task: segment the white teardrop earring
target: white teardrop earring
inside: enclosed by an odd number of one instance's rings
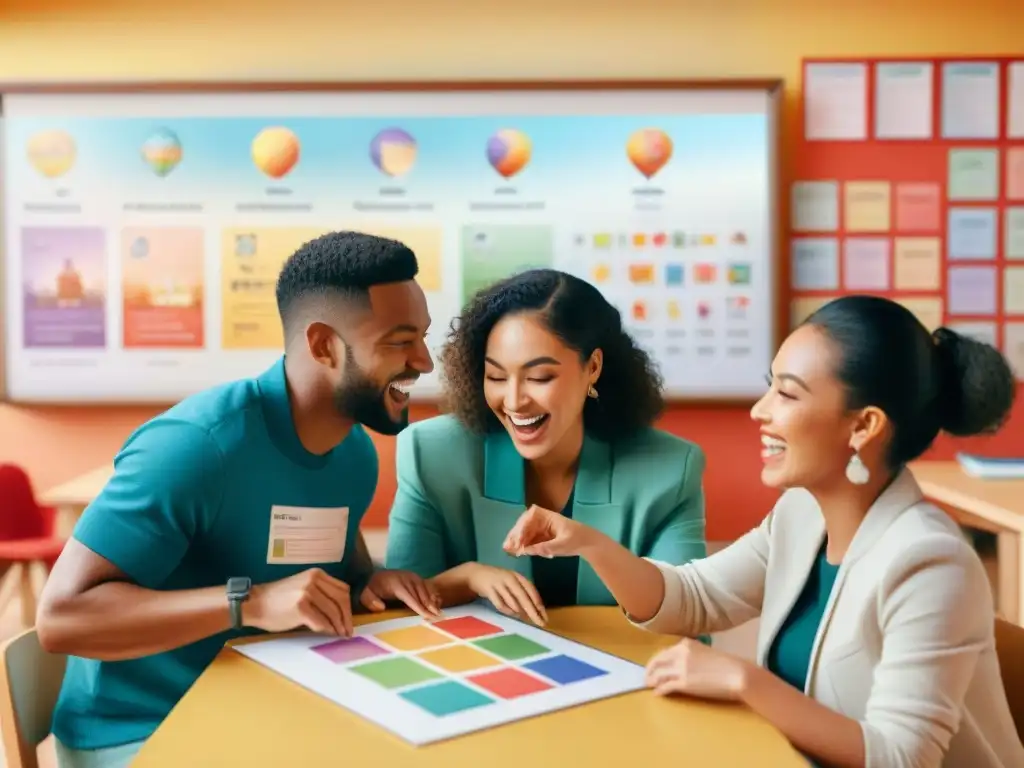
[[[847,478],[852,484],[859,485],[864,485],[870,480],[870,473],[868,469],[861,459],[858,453],[854,453],[847,464],[845,472]]]

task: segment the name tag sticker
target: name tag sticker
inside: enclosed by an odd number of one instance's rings
[[[267,557],[267,564],[303,564],[340,563],[344,555],[349,517],[349,508],[311,508],[274,505],[271,509],[271,515]]]

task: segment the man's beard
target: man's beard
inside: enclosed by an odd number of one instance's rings
[[[352,419],[377,433],[385,435],[398,435],[408,424],[408,409],[404,408],[397,422],[389,412],[385,400],[388,395],[389,384],[382,389],[367,377],[364,371],[350,358],[346,367],[346,378],[334,391],[334,401],[336,409],[343,415]]]

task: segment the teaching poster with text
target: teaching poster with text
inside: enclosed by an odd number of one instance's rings
[[[355,230],[403,241],[415,252],[432,319],[427,343],[436,355],[466,300],[496,281],[532,267],[563,270],[593,283],[619,309],[626,331],[657,360],[669,397],[750,397],[761,392],[776,338],[773,258],[775,238],[774,106],[767,90],[629,92],[468,92],[115,95],[19,94],[4,97],[5,339],[8,396],[22,401],[172,401],[225,381],[259,374],[284,352],[275,286],[283,263],[305,243],[330,231]],[[440,379],[436,370],[415,388],[414,397],[436,397]]]

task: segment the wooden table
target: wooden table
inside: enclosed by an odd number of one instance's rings
[[[40,496],[39,503],[45,506],[55,507],[57,511],[57,535],[69,537],[74,526],[82,512],[102,490],[113,474],[113,465],[104,465],[44,492]]]
[[[135,768],[192,768],[234,766],[291,766],[335,768],[339,765],[438,768],[500,768],[635,765],[755,766],[759,768],[807,768],[807,763],[770,724],[744,707],[687,700],[658,698],[648,691],[635,692],[417,748],[226,647],[147,742],[131,765]],[[584,607],[550,610],[550,631],[639,663],[645,663],[655,651],[674,642],[674,638],[654,635],[632,627],[617,609]],[[357,623],[409,615],[393,611],[371,617],[361,616]]]
[[[912,463],[910,467],[925,496],[946,508],[963,524],[997,534],[998,581],[997,585],[999,614],[1008,621],[1018,625],[1024,624],[1024,480],[1012,479],[979,479],[966,474],[956,461],[923,461]]]

